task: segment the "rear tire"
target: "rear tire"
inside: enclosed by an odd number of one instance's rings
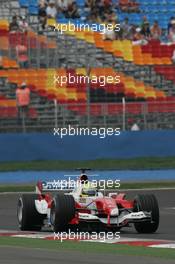
[[[39,214],[36,209],[35,206],[35,200],[39,199],[37,194],[24,194],[19,198],[17,208],[17,217],[19,225],[19,228],[23,231],[37,231],[41,230],[42,224],[43,226],[43,221],[45,217],[45,215]]]
[[[137,195],[135,199],[135,203],[134,212],[143,211],[151,212],[152,219],[151,223],[150,221],[146,222],[142,222],[134,223],[135,228],[138,233],[154,233],[158,229],[159,223],[159,208],[157,200],[155,196],[156,195],[151,194],[145,195],[139,194],[141,195]]]
[[[54,232],[58,233],[58,232],[66,229],[70,221],[74,218],[75,214],[75,202],[73,196],[69,195],[59,194],[54,197],[51,209],[50,218],[52,227]]]

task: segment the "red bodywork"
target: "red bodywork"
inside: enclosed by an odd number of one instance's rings
[[[125,199],[125,194],[119,194],[114,197],[108,197],[98,198],[94,199],[94,202],[96,205],[97,210],[99,215],[106,215],[107,219],[107,225],[110,226],[110,218],[112,209],[116,209],[116,204],[120,210],[121,208],[128,209],[133,209],[134,203],[134,201],[130,201]],[[76,212],[75,217],[71,220],[69,224],[76,225],[74,224],[79,224],[79,212],[91,214],[91,209],[89,209],[85,206],[82,205],[77,202],[75,202]],[[44,195],[40,195],[40,199],[44,199],[46,200],[48,204],[48,208],[51,208],[52,203],[53,199],[51,195],[50,194],[46,194]]]
[[[107,217],[107,223],[110,227],[110,223],[111,211],[114,209],[118,207],[118,209],[125,209],[132,210],[134,206],[134,201],[125,199],[126,195],[127,194],[123,193],[116,194],[115,193],[110,196],[98,197],[92,198],[92,203],[95,203],[98,215],[102,215]],[[89,206],[88,205],[80,204],[79,202],[75,201],[75,205],[76,211],[75,217],[71,220],[70,224],[79,224],[79,212],[89,214],[91,214],[92,209],[87,207]],[[53,200],[53,196],[49,193],[43,194],[41,193],[42,189],[40,183],[38,183],[37,188],[38,186],[39,194],[39,200],[40,200],[44,199],[47,203],[48,204],[48,208],[51,208]]]

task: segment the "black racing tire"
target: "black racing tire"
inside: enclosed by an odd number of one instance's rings
[[[19,197],[17,207],[17,217],[19,225],[19,228],[23,231],[40,231],[43,225],[43,221],[45,217],[45,215],[41,214],[38,213],[35,207],[35,200],[39,199],[37,194],[24,194]]]
[[[53,231],[57,233],[64,230],[68,227],[69,222],[74,218],[75,214],[75,203],[74,199],[72,195],[58,194],[53,198],[52,207],[51,205],[50,219],[53,230]]]
[[[158,202],[154,194],[140,194],[136,196],[135,201],[134,212],[143,211],[151,212],[152,219],[151,221],[141,222],[134,223],[135,228],[138,233],[152,233],[156,232],[159,226],[159,209]]]

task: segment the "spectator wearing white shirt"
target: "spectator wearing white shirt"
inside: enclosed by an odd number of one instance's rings
[[[49,3],[48,7],[46,9],[46,13],[48,18],[56,18],[57,14],[57,9],[56,9],[54,0],[50,0]]]
[[[60,11],[64,13],[68,10],[69,5],[73,3],[72,2],[71,0],[57,0],[57,6],[59,10]]]

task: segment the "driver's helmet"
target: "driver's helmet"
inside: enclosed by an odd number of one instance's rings
[[[94,196],[96,196],[97,192],[96,188],[94,188],[89,182],[85,184],[84,184],[82,189],[81,196],[89,197]]]
[[[85,174],[81,174],[80,177],[80,181],[83,185],[84,184],[88,183],[88,176]]]

